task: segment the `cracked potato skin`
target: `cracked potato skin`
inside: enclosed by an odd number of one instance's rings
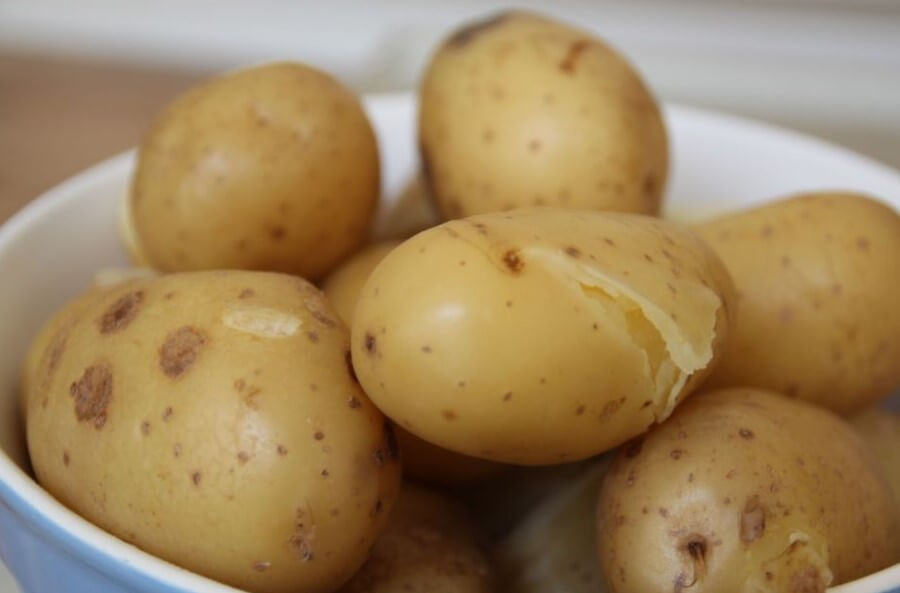
[[[748,388],[697,393],[664,423],[620,449],[600,491],[597,530],[599,560],[612,593],[709,592],[821,593],[829,586],[858,578],[900,561],[900,524],[888,485],[863,442],[845,422],[831,412],[773,393]]]
[[[98,526],[152,554],[219,581],[255,593],[324,593],[335,590],[361,566],[395,503],[401,475],[396,439],[388,422],[362,392],[349,367],[349,334],[316,288],[302,279],[274,273],[231,271],[174,274],[115,286],[79,305],[76,320],[58,325],[60,334],[50,342],[63,345],[54,356],[41,356],[27,397],[27,444],[37,479],[56,498]]]
[[[709,380],[710,388],[750,386],[773,390],[820,405],[845,416],[888,396],[900,386],[900,320],[897,297],[900,290],[900,215],[892,207],[863,195],[835,192],[822,192],[792,196],[709,221],[696,229],[723,261],[734,280],[739,297],[739,310],[727,351]]]
[[[419,437],[453,451],[502,462],[531,465],[575,461],[610,449],[666,417],[677,402],[694,388],[714,362],[726,338],[732,289],[724,268],[700,240],[683,227],[645,216],[555,209],[530,209],[447,222],[411,238],[390,252],[367,280],[352,323],[353,362],[362,386],[377,405],[398,424]]]
[[[624,58],[592,34],[533,13],[513,10],[459,29],[442,44],[429,62],[420,91],[419,142],[425,180],[445,220],[528,206],[544,206],[618,211],[658,215],[668,173],[667,133],[657,103],[635,69]]]

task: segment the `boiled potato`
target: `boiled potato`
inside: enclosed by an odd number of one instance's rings
[[[488,593],[494,591],[493,575],[484,547],[481,535],[464,508],[450,499],[406,482],[402,488],[396,508],[389,520],[386,530],[376,543],[368,560],[358,573],[339,593]]]
[[[412,434],[450,450],[497,461],[522,464],[545,464],[585,458],[611,448],[664,419],[712,366],[727,333],[731,284],[723,266],[701,241],[681,226],[644,216],[555,209],[534,209],[482,215],[447,223],[422,232],[394,249],[370,275],[356,309],[352,326],[353,363],[363,387],[378,407]]]
[[[440,47],[428,65],[420,91],[419,137],[422,166],[432,194],[444,218],[458,218],[481,213],[536,205],[658,214],[667,179],[668,159],[667,135],[658,105],[634,68],[618,53],[590,33],[532,13],[513,11],[465,26],[452,34]]]
[[[800,593],[822,592],[830,585],[855,579],[900,561],[900,521],[888,487],[862,441],[847,424],[829,411],[773,393],[748,388],[699,393],[680,406],[669,420],[620,450],[601,489],[598,511],[598,552],[611,593],[656,593],[660,591]]]
[[[301,64],[284,62],[255,67],[225,75],[193,89],[172,103],[160,116],[141,143],[130,195],[130,223],[133,227],[132,250],[152,266],[167,271],[225,268],[265,269],[293,273],[312,279],[319,277],[364,242],[379,194],[379,162],[374,132],[357,98],[326,74]]]
[[[594,522],[598,491],[608,464],[605,458],[540,503],[497,547],[496,566],[504,590],[508,593],[605,593],[604,581],[596,554],[596,538]]]
[[[326,297],[339,317],[349,326],[352,320],[353,312],[363,286],[370,273],[384,257],[401,242],[396,240],[386,240],[368,246],[345,261],[325,278],[321,286]]]
[[[401,473],[396,444],[390,426],[359,388],[350,369],[349,335],[316,288],[297,277],[263,272],[220,271],[185,273],[128,282],[111,289],[84,306],[79,317],[63,331],[35,373],[42,386],[40,396],[28,398],[26,434],[37,480],[63,503],[101,527],[151,553],[232,586],[258,593],[325,593],[339,587],[361,566],[395,502]]]
[[[850,420],[851,424],[873,453],[892,488],[896,506],[900,509],[900,411],[874,407],[853,416]]]
[[[492,462],[452,452],[422,440],[401,427],[395,427],[398,441],[403,452],[404,474],[411,478],[434,484],[450,484],[471,481],[494,473],[504,466]],[[351,321],[353,312],[364,284],[371,272],[384,257],[398,245],[401,241],[385,241],[369,246],[346,261],[326,278],[321,288],[338,314],[348,325]]]
[[[817,193],[791,197],[708,222],[697,229],[722,259],[734,279],[739,296],[739,312],[726,354],[709,380],[712,387],[751,386],[770,389],[821,405],[840,413],[850,413],[888,395],[900,385],[900,316],[897,297],[900,287],[900,215],[886,205],[863,196],[837,193]]]

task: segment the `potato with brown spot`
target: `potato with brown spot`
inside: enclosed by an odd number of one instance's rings
[[[370,275],[357,305],[351,330],[354,368],[365,391],[389,417],[418,437],[455,452],[506,463],[543,464],[584,459],[611,448],[645,431],[651,424],[664,420],[712,367],[725,341],[733,302],[732,286],[723,266],[704,243],[682,226],[645,216],[547,208],[488,214],[449,222],[420,233],[394,249]],[[571,257],[571,247],[579,249],[580,257]]]
[[[312,279],[320,277],[365,241],[379,195],[379,160],[375,135],[358,99],[329,75],[301,63],[283,62],[252,67],[219,76],[197,86],[169,104],[142,140],[123,225],[125,238],[140,262],[168,272],[219,268],[259,269],[286,272]]]
[[[347,372],[348,331],[315,287],[295,277],[272,273],[237,271],[179,273],[129,282],[97,294],[77,307],[78,315],[66,318],[65,352],[52,370],[46,354],[28,385],[26,434],[32,463],[39,483],[70,508],[116,536],[139,541],[143,550],[201,574],[253,593],[331,593],[360,568],[395,504],[401,475],[398,449],[388,423]],[[46,406],[34,387],[46,379]],[[314,327],[319,339],[311,343],[305,332]],[[255,290],[251,300],[240,296],[248,285]]]
[[[450,484],[473,481],[499,471],[504,466],[489,461],[452,452],[423,440],[412,434],[397,424],[395,428],[403,455],[404,475],[431,484]],[[323,292],[344,322],[350,324],[354,310],[366,280],[381,260],[398,245],[401,241],[385,241],[369,246],[345,262],[324,280]],[[424,346],[421,352],[431,353],[430,347]],[[374,352],[375,336],[369,342]]]
[[[582,209],[610,210],[658,215],[668,175],[667,134],[657,101],[628,61],[593,34],[540,15],[523,11],[511,11],[453,32],[430,59],[420,91],[419,140],[423,174],[435,201],[445,219],[460,218],[480,213],[538,205]]]
[[[653,593],[676,590],[695,593],[773,593],[824,592],[827,587],[851,581],[900,561],[900,512],[870,452],[848,424],[829,411],[773,393],[751,389],[734,389],[699,393],[680,406],[665,423],[650,430],[637,453],[620,450],[601,488],[597,518],[598,555],[611,593]],[[689,452],[676,461],[669,454],[676,446]],[[753,440],[740,437],[742,429],[754,432]],[[666,513],[647,511],[665,508]]]
[[[338,593],[491,593],[495,591],[494,577],[482,536],[464,507],[448,498],[406,482],[402,487],[396,509],[389,520],[387,528],[375,545],[365,565]]]
[[[740,298],[735,330],[721,363],[708,381],[712,387],[750,386],[770,389],[848,414],[861,409],[900,388],[900,319],[897,296],[900,292],[900,215],[888,205],[861,195],[842,193],[814,193],[789,197],[710,221],[697,227],[699,233],[720,256],[734,280]]]

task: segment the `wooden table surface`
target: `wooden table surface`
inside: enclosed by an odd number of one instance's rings
[[[0,223],[5,220],[30,200],[67,177],[92,164],[135,144],[160,108],[180,92],[201,78],[201,73],[182,73],[99,63],[90,63],[54,58],[0,53]]]

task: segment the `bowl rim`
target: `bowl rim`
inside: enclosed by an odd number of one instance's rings
[[[146,590],[152,584],[192,593],[242,593],[242,591],[180,567],[141,549],[96,526],[61,503],[45,490],[0,448],[0,502],[9,508],[29,530],[58,545],[81,562],[108,576]],[[804,150],[816,151],[852,163],[900,187],[900,172],[886,164],[814,136],[750,118],[703,108],[686,106],[675,103],[663,103],[663,109],[667,122],[675,118],[724,126],[798,145]],[[87,191],[133,167],[137,152],[137,148],[130,148],[89,167],[57,184],[26,204],[0,226],[0,251],[48,213],[76,199]],[[828,590],[834,593],[900,593],[900,563]],[[415,91],[362,94],[361,99],[368,110],[383,105],[408,103],[416,114],[417,104]]]

